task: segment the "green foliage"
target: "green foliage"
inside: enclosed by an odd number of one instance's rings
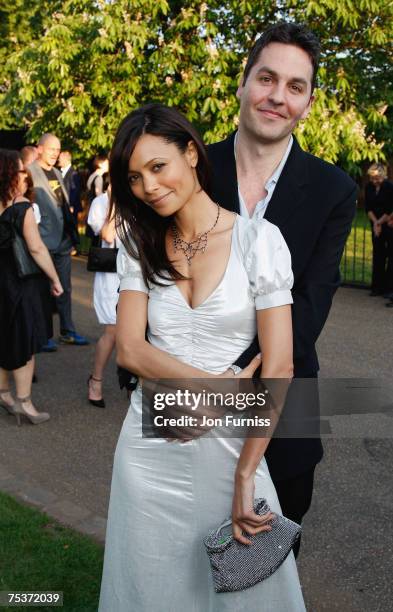
[[[224,137],[236,127],[238,108],[236,90],[246,53],[258,34],[269,24],[282,18],[307,23],[320,37],[323,48],[320,85],[310,117],[296,130],[302,146],[328,160],[340,163],[352,172],[358,171],[363,161],[381,159],[392,153],[392,122],[386,121],[392,106],[391,83],[393,79],[391,39],[393,32],[392,3],[381,0],[262,0],[256,3],[244,0],[213,0],[203,3],[192,0],[71,0],[47,3],[47,14],[42,12],[43,4],[33,0],[2,1],[9,9],[0,9],[1,34],[5,43],[0,71],[0,127],[26,126],[31,140],[48,130],[53,131],[83,159],[102,149],[109,149],[120,120],[136,106],[154,100],[175,106],[185,113],[202,131],[208,143]]]

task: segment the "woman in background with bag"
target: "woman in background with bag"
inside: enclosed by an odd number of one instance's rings
[[[19,426],[21,422],[21,415],[25,415],[31,423],[38,424],[49,419],[49,413],[38,413],[31,400],[31,386],[34,369],[34,356],[48,340],[42,303],[39,291],[40,271],[44,272],[50,280],[52,294],[57,297],[64,292],[48,251],[41,239],[31,203],[23,196],[26,190],[26,173],[18,152],[14,151],[0,150],[0,335],[2,339],[0,346],[0,405],[16,417]],[[16,399],[14,400],[9,388],[9,371],[13,373],[16,389]]]
[[[115,339],[116,309],[118,297],[119,280],[116,271],[116,255],[119,241],[116,237],[114,216],[108,220],[110,187],[107,181],[108,175],[104,175],[104,192],[93,200],[89,212],[87,222],[95,234],[101,238],[101,249],[95,248],[96,252],[101,250],[104,255],[112,255],[109,249],[113,250],[113,272],[100,271],[100,261],[98,257],[94,268],[96,271],[94,283],[94,306],[99,323],[104,325],[104,332],[98,341],[96,347],[93,370],[88,380],[88,400],[95,407],[105,408],[105,402],[102,396],[102,386],[104,370],[115,347]],[[103,268],[107,269],[107,260]]]

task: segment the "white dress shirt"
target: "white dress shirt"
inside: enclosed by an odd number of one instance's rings
[[[68,165],[60,169],[63,177],[64,178],[71,166],[71,164],[68,164]]]
[[[267,191],[267,195],[257,202],[255,209],[251,218],[255,219],[258,221],[264,217],[268,205],[273,195],[276,186],[291,150],[293,142],[293,137],[291,136],[287,148],[279,164],[271,176],[270,176],[265,185],[265,190]],[[250,218],[250,216],[244,200],[240,192],[240,189],[238,185],[238,191],[240,211],[240,215],[246,218]],[[238,133],[235,134],[234,145],[235,161],[236,159],[236,146]]]

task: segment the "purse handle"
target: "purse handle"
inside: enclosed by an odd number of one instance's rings
[[[229,526],[232,524],[232,520],[233,519],[229,518],[220,525],[217,529],[215,533],[215,537],[218,538],[221,530],[228,526]]]

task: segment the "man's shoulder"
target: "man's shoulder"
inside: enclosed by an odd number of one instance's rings
[[[210,159],[214,159],[215,158],[219,159],[224,152],[234,152],[234,141],[235,133],[232,133],[226,138],[217,142],[213,143],[207,145],[207,151]]]
[[[303,151],[303,153],[307,161],[309,180],[318,184],[321,189],[335,190],[344,192],[349,194],[357,189],[357,186],[354,180],[341,168],[335,165],[307,152]]]

